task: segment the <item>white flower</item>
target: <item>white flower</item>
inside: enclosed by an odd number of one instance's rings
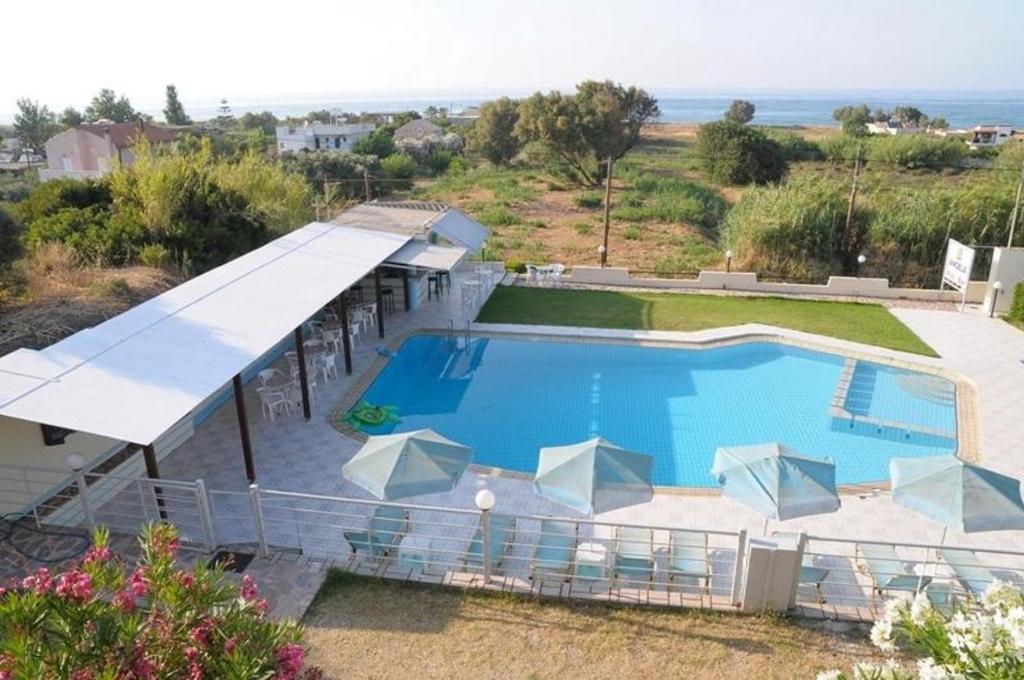
[[[871,642],[882,651],[890,652],[894,650],[895,646],[892,641],[892,621],[887,617],[883,617],[874,623],[870,635]]]
[[[818,673],[815,680],[843,680],[843,674],[840,670],[835,669],[831,670]]]
[[[932,606],[928,598],[926,593],[922,591],[916,594],[910,609],[910,617],[912,622],[917,625],[924,625],[930,617],[933,611]]]
[[[894,598],[887,601],[884,606],[884,617],[890,620],[899,620],[907,611],[907,604],[906,600],[898,598]]]
[[[952,680],[963,676],[953,673],[946,667],[935,664],[935,660],[930,657],[918,661],[917,665],[917,669],[919,680]]]
[[[990,610],[1020,606],[1024,601],[1021,592],[1010,583],[996,579],[988,587],[982,597],[982,604],[986,609]]]

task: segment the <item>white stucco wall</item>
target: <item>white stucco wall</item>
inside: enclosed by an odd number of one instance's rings
[[[992,303],[994,289],[993,284],[998,280],[1002,285],[1002,289],[997,299],[995,309],[995,313],[1003,313],[1008,311],[1012,303],[1014,289],[1018,283],[1024,282],[1024,248],[995,248],[990,273],[985,292],[984,307],[988,310]]]

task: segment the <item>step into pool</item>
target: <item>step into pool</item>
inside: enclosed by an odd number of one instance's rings
[[[654,483],[667,486],[712,487],[715,483],[708,473],[717,447],[778,441],[809,455],[832,457],[840,485],[887,480],[889,458],[948,454],[956,450],[956,393],[953,383],[941,377],[773,342],[757,341],[703,349],[643,346],[634,344],[476,336],[468,343],[427,333],[408,338],[361,396],[366,403],[391,406],[398,420],[364,430],[373,435],[428,427],[474,449],[474,463],[525,472],[535,472],[539,448],[577,442],[599,435],[619,445],[655,456]]]

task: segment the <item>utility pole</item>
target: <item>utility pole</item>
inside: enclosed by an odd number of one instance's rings
[[[1022,191],[1024,191],[1024,164],[1022,164],[1021,174],[1019,180],[1016,195],[1014,207],[1010,217],[1009,232],[1007,243],[1007,249],[1012,247],[1014,234],[1022,197]]]
[[[600,254],[600,264],[602,268],[606,266],[609,240],[610,222],[610,206],[612,186],[612,178],[613,160],[609,157],[607,161],[607,167],[605,187],[604,208],[604,225],[603,242]]]
[[[369,176],[368,169],[364,166],[363,177],[364,181],[365,197],[365,202],[371,202],[372,198],[371,193],[371,189]]]
[[[861,165],[861,157],[862,145],[858,144],[856,156],[850,196],[849,197],[848,208],[841,243],[842,253],[845,260],[850,243],[852,224],[858,187],[858,183]]]

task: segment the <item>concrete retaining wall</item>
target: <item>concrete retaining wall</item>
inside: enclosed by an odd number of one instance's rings
[[[569,282],[579,284],[633,287],[672,290],[724,290],[789,295],[867,297],[887,299],[905,299],[933,301],[959,302],[962,298],[961,293],[951,290],[901,288],[890,288],[888,279],[836,276],[830,277],[827,284],[810,284],[763,282],[759,281],[756,273],[740,272],[701,271],[696,279],[666,279],[633,277],[626,268],[576,266],[567,278]],[[987,282],[974,280],[969,287],[967,301],[973,303],[981,303],[985,297]]]

